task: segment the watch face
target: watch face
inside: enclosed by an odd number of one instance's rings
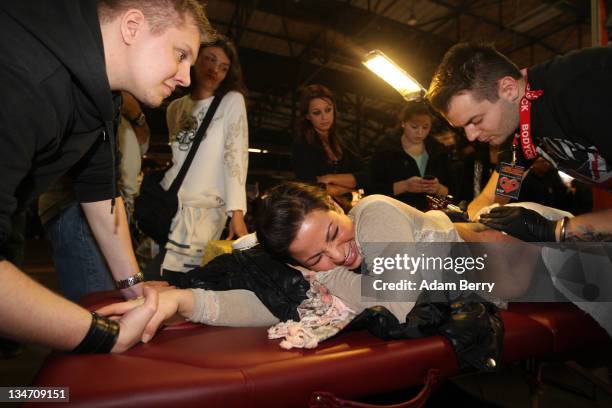
[[[128,288],[137,284],[144,281],[144,276],[142,272],[139,272],[127,278],[119,281],[116,281],[116,285],[119,289],[123,289]]]
[[[146,118],[144,114],[144,113],[141,112],[139,116],[134,120],[134,123],[139,126],[144,126],[146,122]]]

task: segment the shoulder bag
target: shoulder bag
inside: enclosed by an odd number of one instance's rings
[[[201,124],[198,129],[189,152],[176,177],[167,191],[162,188],[160,184],[166,170],[152,171],[144,175],[139,194],[136,198],[134,204],[134,215],[138,228],[162,247],[167,241],[171,223],[178,209],[178,191],[202,140],[222,98],[215,96]]]

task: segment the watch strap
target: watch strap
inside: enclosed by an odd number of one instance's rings
[[[141,111],[139,115],[136,118],[132,119],[128,118],[129,122],[134,125],[139,126],[144,126],[146,123],[146,117],[142,111]]]
[[[142,272],[139,272],[125,279],[118,281],[116,281],[116,285],[118,289],[123,289],[131,287],[139,283],[144,281],[144,276]]]

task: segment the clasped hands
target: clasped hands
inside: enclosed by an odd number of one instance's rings
[[[193,296],[190,291],[178,289],[166,284],[156,283],[152,287],[147,281],[143,289],[144,296],[105,306],[96,311],[100,315],[118,321],[121,327],[118,340],[113,352],[121,352],[126,350],[141,341],[145,343],[151,339],[162,324],[181,321],[193,313]]]
[[[113,353],[120,353],[127,350],[140,341],[148,342],[164,319],[160,318],[164,313],[168,314],[169,302],[165,299],[169,296],[162,294],[177,290],[166,282],[158,281],[148,281],[121,290],[121,294],[128,300],[103,307],[96,312],[100,315],[115,320],[120,324],[119,336],[115,345],[112,350]]]

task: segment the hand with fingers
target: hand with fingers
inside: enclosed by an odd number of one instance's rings
[[[152,288],[144,287],[144,297],[138,300],[127,302],[134,302],[134,306],[124,311],[121,315],[116,317],[120,327],[118,338],[111,352],[116,353],[120,353],[130,348],[137,343],[141,341],[143,333],[151,320],[157,312],[158,306],[158,292]],[[98,313],[103,316],[109,316],[102,313]]]
[[[435,178],[423,178],[422,181],[423,188],[425,193],[432,194],[437,194],[439,190],[440,186],[438,179],[434,177]]]
[[[145,288],[145,292],[155,292],[158,299],[154,314],[153,312],[140,330],[140,335],[139,340],[145,343],[149,341],[155,334],[162,324],[172,319],[178,314],[185,318],[190,317],[193,311],[193,296],[191,290],[177,289],[167,290],[159,293],[155,290],[151,288]],[[121,321],[129,315],[143,306],[147,303],[147,297],[143,298],[134,299],[105,306],[98,310],[97,313],[102,316]]]
[[[421,193],[426,192],[426,188],[430,185],[427,181],[422,178],[417,176],[414,176],[409,178],[404,181],[405,185],[405,191],[413,193]]]
[[[234,211],[233,215],[230,220],[229,229],[228,235],[226,239],[229,240],[236,239],[243,236],[248,234],[248,230],[245,222],[243,212],[241,211]]]
[[[509,206],[499,206],[491,209],[490,213],[481,214],[479,218],[479,222],[489,227],[506,233],[517,238],[527,242],[556,242],[556,231],[557,221],[550,221],[535,211],[521,207]]]

